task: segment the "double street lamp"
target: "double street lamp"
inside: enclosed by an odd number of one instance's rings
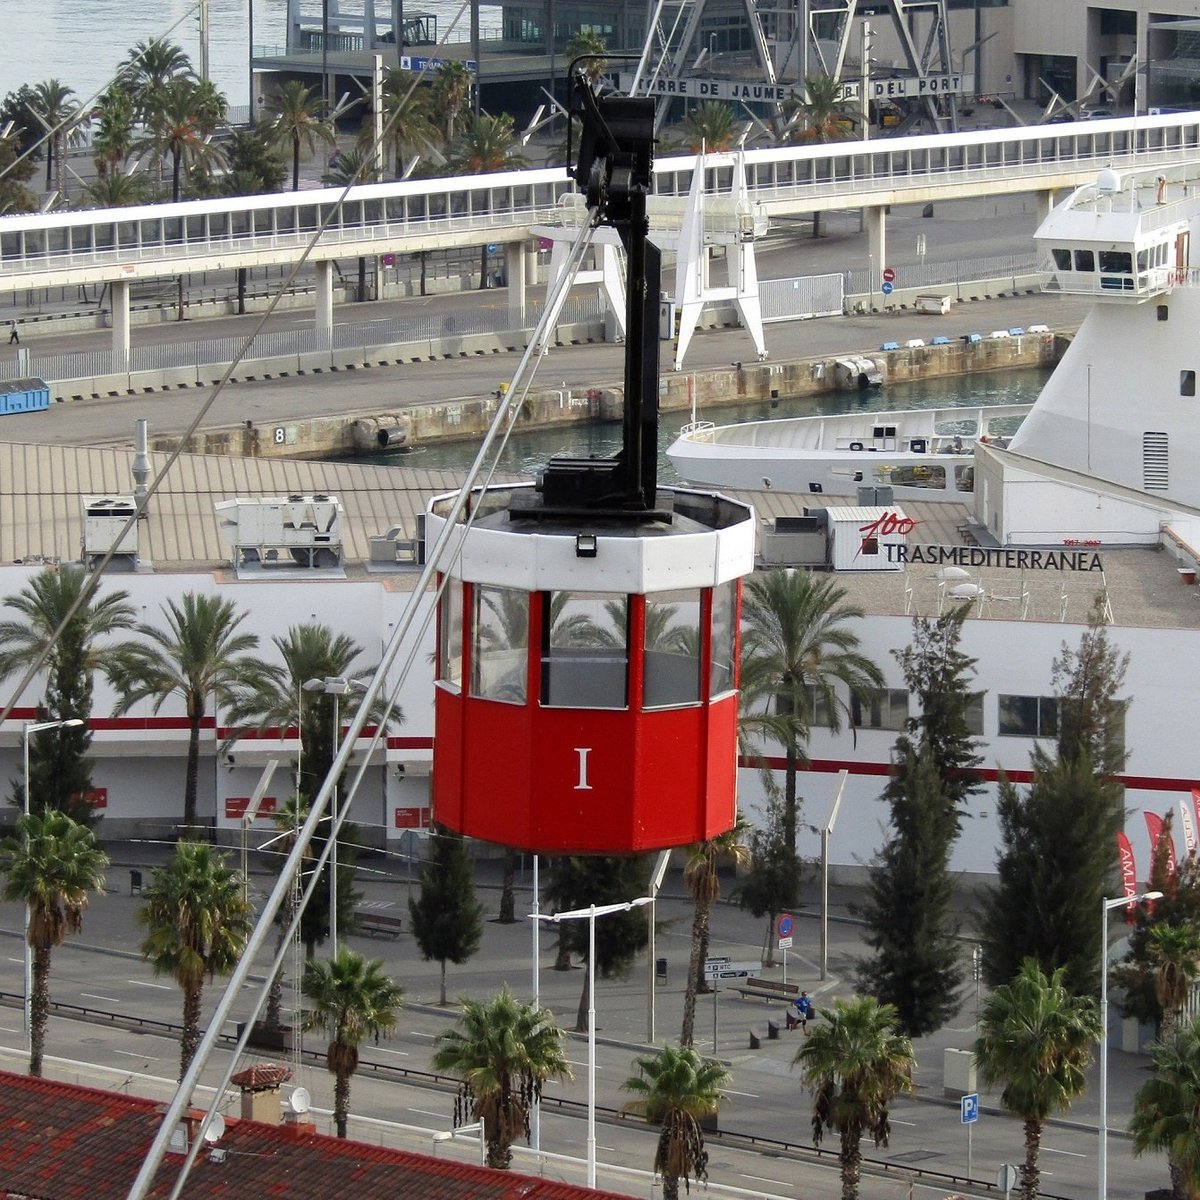
[[[1108,915],[1113,909],[1162,898],[1162,892],[1155,890],[1136,895],[1102,899],[1101,987],[1100,1006],[1101,1041],[1100,1046],[1100,1132],[1098,1187],[1098,1200],[1106,1200],[1107,1176],[1107,1084],[1108,1062]]]
[[[46,731],[67,728],[76,728],[85,725],[85,721],[78,717],[40,722],[25,722],[22,727],[23,799],[23,813],[26,820],[25,838],[28,844],[28,820],[31,810],[31,796],[29,742],[31,735]],[[26,1055],[32,1055],[32,949],[30,944],[31,904],[26,903],[24,918],[24,980],[23,1009]]]
[[[587,1188],[596,1189],[597,1152],[595,1127],[596,1033],[595,1006],[595,926],[596,918],[627,911],[653,903],[653,897],[648,895],[627,901],[549,914],[531,913],[532,919],[559,923],[572,920],[588,920],[588,1076],[587,1099]]]
[[[367,691],[367,685],[358,680],[349,680],[342,676],[309,679],[303,683],[302,690],[307,693],[333,696],[333,727],[332,758],[336,758],[341,738],[340,711],[340,698],[348,693]],[[337,838],[338,826],[338,787],[335,781],[330,797],[330,824],[331,850],[329,864],[329,923],[332,957],[336,959],[338,952],[337,872],[338,868]]]

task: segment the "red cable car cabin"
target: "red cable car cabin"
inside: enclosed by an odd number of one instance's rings
[[[737,676],[740,581],[753,567],[753,509],[716,495],[674,489],[672,520],[634,524],[580,516],[531,521],[509,508],[517,487],[474,493],[474,519],[451,569],[439,611],[433,786],[434,819],[465,835],[533,852],[552,854],[630,854],[695,843],[730,829],[736,816]],[[425,528],[429,544],[435,543],[454,498],[442,495],[431,502]]]

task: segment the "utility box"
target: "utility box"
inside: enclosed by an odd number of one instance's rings
[[[943,1082],[944,1096],[957,1098],[977,1092],[977,1071],[975,1053],[968,1050],[946,1048],[943,1052]]]
[[[904,565],[896,551],[889,551],[889,547],[904,544],[911,524],[901,509],[894,506],[849,506],[826,509],[829,543],[828,560],[833,569],[839,571],[900,571]]]
[[[816,516],[777,517],[773,522],[764,522],[759,537],[759,556],[763,566],[823,566],[826,560],[827,543],[823,524]]]
[[[343,546],[342,525],[344,510],[336,496],[316,494],[219,501],[215,506],[222,538],[232,547],[235,567],[252,562],[270,566],[290,558],[295,565],[305,568],[336,568],[342,566]]]
[[[917,295],[915,302],[916,313],[928,315],[945,315],[949,313],[951,305],[951,297],[933,294]]]
[[[138,531],[136,521],[124,528],[137,511],[134,497],[130,495],[113,496],[83,496],[83,533],[82,560],[89,568],[111,551],[116,555],[136,557],[138,552]]]

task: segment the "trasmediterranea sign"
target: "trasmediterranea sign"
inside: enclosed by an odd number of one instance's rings
[[[895,543],[887,543],[882,546],[889,562],[900,564],[915,564],[969,568],[998,568],[1026,571],[1084,572],[1101,572],[1103,567],[1100,555],[1089,549],[1037,550]]]

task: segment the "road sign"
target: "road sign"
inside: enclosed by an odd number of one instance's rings
[[[705,958],[704,963],[705,969],[711,966],[729,963],[731,960],[729,956],[710,956]]]
[[[704,971],[705,980],[711,980],[735,978],[745,978],[762,970],[762,965],[760,961],[735,962],[726,960],[720,963],[711,963],[706,960]]]
[[[793,938],[789,936],[790,937],[782,937],[778,939],[778,949],[791,949],[793,942]]]
[[[493,244],[488,244],[486,248],[489,255],[494,255],[498,253],[499,247],[497,244],[491,243]]]
[[[396,257],[394,253],[386,253],[381,257],[382,265],[386,267],[394,267],[396,262]]]
[[[776,934],[779,939],[790,938],[794,929],[794,919],[792,915],[788,913],[783,913],[778,916],[776,924]]]
[[[1018,1169],[1012,1164],[1005,1163],[999,1168],[996,1178],[996,1185],[1007,1197],[1018,1184]]]
[[[961,1113],[961,1123],[969,1125],[978,1121],[979,1117],[979,1093],[969,1093],[961,1097],[960,1105]]]
[[[891,283],[895,281],[896,277],[896,273],[894,269],[889,267],[885,267],[882,272],[882,278],[884,282]]]
[[[886,281],[881,285],[881,290],[884,295],[891,295],[894,290],[894,284]]]

